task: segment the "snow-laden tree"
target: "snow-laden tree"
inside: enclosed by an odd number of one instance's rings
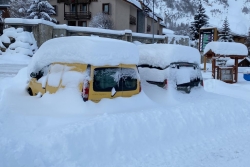
[[[25,18],[34,19],[42,19],[56,23],[58,21],[54,18],[51,18],[50,15],[55,14],[55,11],[53,6],[46,0],[33,0],[31,5],[29,9],[28,10],[29,15]]]
[[[92,27],[98,28],[109,29],[113,29],[113,22],[110,16],[110,15],[103,13],[99,13],[94,16],[93,17],[90,22],[89,26]]]
[[[199,3],[197,11],[195,15],[194,16],[194,20],[195,21],[191,22],[190,31],[190,36],[192,40],[196,40],[199,39],[199,32],[201,27],[209,25],[208,24],[209,17],[204,13],[206,12],[204,6],[203,8],[202,4],[200,0]]]
[[[226,17],[223,23],[222,28],[220,31],[218,35],[219,37],[218,41],[223,42],[234,42],[233,37],[231,33],[230,27],[228,22],[227,17]]]
[[[32,2],[32,0],[10,0],[8,11],[9,11],[11,19],[12,18],[24,18],[28,16],[29,15],[27,11],[30,7]]]

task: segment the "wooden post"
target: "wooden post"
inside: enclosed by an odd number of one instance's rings
[[[215,80],[215,59],[213,57],[212,62],[212,75]]]
[[[238,58],[236,56],[235,61],[235,84],[238,80]]]
[[[204,72],[206,72],[206,66],[207,58],[208,57],[204,56],[204,61],[203,59],[204,65]]]

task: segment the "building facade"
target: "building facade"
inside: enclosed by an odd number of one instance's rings
[[[144,33],[152,34],[152,33],[160,35],[162,34],[162,30],[164,26],[163,24],[160,24],[163,19],[155,14],[153,19],[152,14],[152,10],[148,8],[147,13],[142,9],[146,9],[143,3],[138,1],[136,4],[128,0],[51,0],[50,2],[52,6],[54,6],[57,15],[51,16],[56,18],[59,24],[66,24],[70,26],[79,26],[88,27],[91,19],[96,15],[100,13],[104,13],[108,15],[112,20],[114,24],[114,30],[120,30],[129,29],[133,32]]]

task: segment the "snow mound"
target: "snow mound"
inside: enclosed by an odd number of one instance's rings
[[[204,50],[204,53],[206,53],[211,50],[213,52],[216,54],[225,55],[234,55],[247,56],[248,54],[248,50],[246,46],[244,44],[232,42],[209,42],[206,46]]]
[[[62,37],[49,40],[42,45],[33,57],[29,66],[28,72],[36,72],[45,66],[50,64],[54,62],[73,63],[80,63],[89,64],[97,66],[111,65],[126,64],[138,64],[139,59],[138,52],[136,45],[131,43],[120,40],[111,39],[98,37],[92,37],[75,36],[73,37]]]
[[[147,44],[145,45],[138,45],[140,59],[139,60],[139,64],[145,64],[152,65],[152,66],[164,68],[169,65],[173,62],[184,62],[195,63],[199,64],[200,62],[201,57],[199,51],[196,49],[191,47],[179,45],[165,44]]]
[[[4,30],[2,35],[0,38],[0,47],[3,52],[2,54],[9,54],[7,55],[14,54],[19,54],[26,55],[32,57],[33,55],[36,51],[38,47],[37,46],[36,41],[32,33],[24,31],[23,28],[18,28],[16,29],[12,27]]]

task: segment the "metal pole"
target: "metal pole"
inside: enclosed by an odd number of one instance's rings
[[[153,38],[152,42],[154,43],[154,4],[155,0],[153,0],[153,30],[152,28],[153,32]]]

